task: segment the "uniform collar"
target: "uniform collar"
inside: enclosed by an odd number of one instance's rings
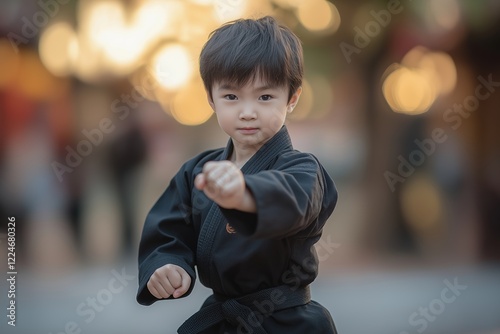
[[[249,173],[256,172],[262,169],[279,154],[285,151],[293,150],[292,142],[287,129],[284,124],[281,129],[258,150],[245,164],[241,169],[245,174],[245,172]],[[227,160],[234,148],[232,140],[230,137],[221,157],[221,160]]]

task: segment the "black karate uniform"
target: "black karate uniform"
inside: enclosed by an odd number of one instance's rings
[[[313,155],[294,150],[287,129],[284,127],[260,148],[241,169],[247,186],[255,198],[257,213],[250,213],[221,208],[193,186],[195,176],[201,172],[204,164],[209,161],[227,160],[231,155],[233,147],[231,138],[226,147],[204,152],[185,163],[171,181],[168,187],[148,214],[143,230],[139,251],[139,285],[137,300],[140,304],[149,305],[157,301],[146,286],[149,279],[156,269],[166,264],[174,264],[184,268],[193,281],[185,297],[191,292],[196,278],[195,264],[202,284],[212,289],[214,294],[206,300],[201,310],[179,329],[179,333],[290,333],[305,334],[337,333],[332,319],[328,311],[318,303],[310,300],[308,285],[316,278],[318,271],[318,260],[313,246],[320,238],[324,224],[332,212],[337,201],[337,191],[331,178]],[[205,320],[211,322],[200,325]]]

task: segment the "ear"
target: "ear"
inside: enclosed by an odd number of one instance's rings
[[[289,101],[287,108],[287,112],[292,112],[299,100],[302,92],[302,87],[299,87],[296,91],[292,96]]]
[[[213,110],[215,112],[216,112],[215,105],[212,98],[211,97],[208,91],[205,90],[205,91],[207,95],[207,100],[209,104]]]

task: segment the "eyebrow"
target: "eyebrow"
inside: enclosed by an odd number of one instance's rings
[[[228,83],[224,83],[226,84],[220,84],[218,88],[222,90],[233,90],[237,89],[236,86],[234,86]]]
[[[224,83],[219,86],[219,89],[224,90],[237,90],[240,88],[238,87],[228,83]],[[256,88],[255,90],[258,91],[262,91],[276,88],[277,87],[269,84],[267,84]]]

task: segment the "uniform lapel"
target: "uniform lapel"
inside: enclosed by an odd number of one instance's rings
[[[213,201],[205,220],[202,224],[198,240],[197,249],[197,265],[199,277],[202,284],[215,290],[222,291],[221,282],[212,271],[213,266],[211,264],[213,252],[213,248],[216,238],[217,232],[223,228],[225,232],[226,221],[217,204]],[[250,158],[241,169],[243,174],[254,174],[269,167],[276,157],[283,152],[293,149],[291,141],[285,126],[284,126]],[[225,149],[218,160],[227,160],[232,152],[233,148],[232,140],[230,139]]]

